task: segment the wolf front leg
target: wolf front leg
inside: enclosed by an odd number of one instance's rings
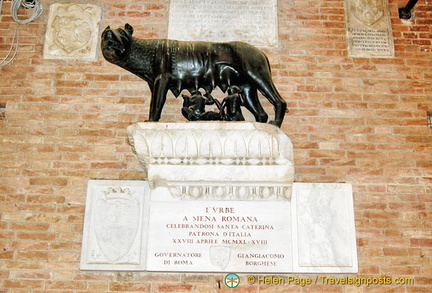
[[[150,87],[152,95],[151,99],[149,117],[148,122],[152,122],[159,121],[161,116],[162,111],[166,100],[166,96],[168,91],[168,87],[169,77],[165,76],[159,76],[155,81],[152,87]]]

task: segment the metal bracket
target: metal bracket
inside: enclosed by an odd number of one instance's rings
[[[402,8],[399,8],[399,18],[402,19],[411,19],[412,17],[412,10],[418,1],[419,0],[409,0],[406,6]]]
[[[431,128],[432,128],[432,111],[427,111],[427,119],[428,127]]]
[[[0,102],[0,120],[5,120],[5,113],[6,103]]]

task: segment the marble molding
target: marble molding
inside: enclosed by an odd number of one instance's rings
[[[174,197],[184,199],[222,199],[233,198],[238,200],[261,199],[290,199],[292,190],[292,184],[294,177],[294,165],[292,144],[288,136],[278,128],[270,124],[247,122],[227,122],[159,123],[139,123],[129,126],[127,130],[130,143],[142,166],[147,170],[150,187],[166,186]]]

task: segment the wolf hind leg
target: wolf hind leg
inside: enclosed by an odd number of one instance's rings
[[[280,95],[273,83],[271,79],[270,75],[264,76],[260,79],[256,79],[257,87],[262,94],[267,98],[274,107],[275,115],[273,120],[268,123],[270,123],[280,127],[283,121],[285,114],[287,111],[287,107],[286,102]]]

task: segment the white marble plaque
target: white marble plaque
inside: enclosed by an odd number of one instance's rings
[[[377,0],[373,1],[367,0],[345,0],[347,23],[347,35],[349,56],[356,57],[394,57],[394,47],[390,16],[390,12],[388,6],[388,1],[382,0]]]
[[[293,260],[294,272],[330,272],[334,273],[347,272],[354,273],[358,271],[356,244],[353,201],[352,194],[352,188],[350,184],[330,183],[294,183],[293,188],[293,241],[294,245]]]
[[[186,41],[211,41],[215,42],[236,41],[242,41],[250,43],[257,46],[266,47],[276,47],[278,44],[277,0],[262,0],[258,1],[242,0],[171,0],[170,4],[168,38]]]
[[[231,271],[240,272],[286,272],[292,270],[290,212],[290,201],[180,201],[176,200],[162,201],[155,201],[151,200],[148,241],[148,261],[147,268],[151,271],[179,271],[224,272]]]
[[[89,180],[87,193],[83,240],[80,268],[84,270],[146,270],[146,236],[148,213],[146,211],[145,196],[149,197],[150,190],[146,181],[102,180]]]
[[[50,10],[45,38],[44,51],[43,55],[45,59],[84,59],[95,60],[98,46],[98,41],[99,31],[102,13],[102,7],[100,4],[68,3],[54,3],[50,5]]]
[[[168,187],[158,187],[149,191],[148,181],[96,180],[89,180],[80,268],[84,270],[194,272],[292,273],[356,273],[358,269],[351,184],[313,183],[294,183],[292,201],[286,199],[272,200],[263,199],[245,200],[228,199],[222,200],[187,200],[174,198]]]

